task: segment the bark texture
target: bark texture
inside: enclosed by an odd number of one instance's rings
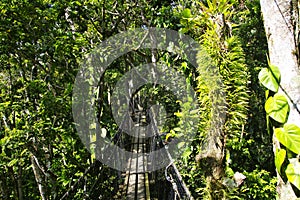
[[[278,93],[283,93],[288,97],[290,108],[290,114],[287,123],[293,123],[300,127],[300,116],[299,112],[300,104],[300,86],[299,55],[299,37],[298,39],[299,31],[299,0],[260,0],[261,8],[264,20],[264,24],[268,43],[270,63],[280,68],[281,75],[281,87]],[[284,183],[278,174],[278,184],[277,189],[280,199],[295,199],[296,197],[291,187],[290,183]],[[274,149],[279,148],[279,143],[274,135]]]

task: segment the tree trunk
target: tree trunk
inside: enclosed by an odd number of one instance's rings
[[[22,181],[22,168],[23,167],[19,166],[18,173],[17,183],[18,187],[18,198],[19,200],[23,200],[23,195],[22,184],[23,186]]]
[[[299,112],[300,104],[300,85],[299,54],[299,42],[298,38],[299,32],[298,28],[299,24],[299,0],[260,0],[261,8],[264,20],[264,24],[268,43],[270,63],[280,68],[281,76],[281,87],[278,93],[283,93],[288,97],[290,108],[290,114],[287,123],[293,123],[300,127],[300,116]],[[278,180],[277,191],[279,195],[280,199],[295,199],[296,197],[289,182],[285,183],[278,174]],[[279,142],[274,135],[274,144],[273,142],[274,150],[279,147]]]
[[[39,164],[35,158],[33,154],[31,157],[32,168],[35,176],[36,181],[38,185],[39,190],[42,200],[47,200],[47,198],[45,188],[43,184],[44,180],[43,182],[43,175],[38,165],[39,165]]]

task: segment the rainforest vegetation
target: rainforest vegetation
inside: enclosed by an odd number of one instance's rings
[[[197,113],[199,120],[194,138],[190,145],[176,161],[176,165],[183,179],[194,199],[295,199],[300,196],[300,123],[299,98],[300,94],[299,45],[299,0],[278,1],[274,0],[172,0],[168,1],[148,0],[1,0],[0,5],[0,159],[0,199],[24,200],[77,199],[118,199],[119,172],[110,168],[95,159],[95,152],[88,151],[77,134],[72,113],[72,95],[75,79],[84,57],[105,40],[120,33],[139,28],[147,31],[150,27],[170,29],[189,36],[198,43],[202,50],[197,55],[196,60],[199,66],[195,69],[185,57],[179,57],[166,51],[141,49],[121,56],[107,68],[97,88],[97,103],[99,124],[108,137],[113,137],[119,129],[111,114],[111,97],[117,82],[128,71],[138,65],[156,61],[183,74],[196,93],[199,107]],[[171,92],[160,86],[145,85],[139,92],[144,108],[159,101],[164,106],[166,113],[165,124],[163,130],[169,138],[181,133],[178,125],[180,118],[186,114]],[[206,52],[219,75],[222,86],[217,88],[212,79],[208,79],[205,75],[210,66],[203,61],[203,51]],[[224,101],[225,113],[218,113],[219,101]],[[210,98],[217,92],[221,94],[218,98]]]

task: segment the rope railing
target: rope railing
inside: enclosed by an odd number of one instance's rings
[[[181,176],[177,168],[171,155],[168,150],[168,146],[164,143],[163,142],[158,129],[157,127],[157,123],[153,116],[151,116],[152,126],[153,132],[155,133],[155,137],[153,137],[157,140],[156,144],[156,148],[153,150],[157,150],[157,148],[164,148],[170,163],[165,169],[165,177],[167,181],[171,183],[174,195],[168,198],[171,199],[178,200],[182,199],[187,200],[193,200],[193,198],[191,194]]]
[[[79,184],[83,181],[84,181],[84,179],[91,170],[97,167],[97,164],[98,166],[100,162],[97,162],[97,161],[93,163],[87,168],[82,176],[78,178],[78,180],[71,186],[69,188],[66,193],[64,193],[60,199],[61,200],[63,200],[69,197],[74,191],[78,189]],[[99,166],[100,170],[101,172],[102,170],[102,166]]]
[[[97,166],[99,167],[98,177],[94,183],[93,183],[91,188],[90,188],[88,193],[92,192],[96,185],[99,181],[101,176],[102,170],[103,172],[103,167],[102,162],[101,164],[99,160],[98,162],[97,160],[91,164],[90,165],[84,172],[83,175],[80,176],[75,183],[68,188],[67,192],[64,193],[60,199],[61,200],[67,199],[73,193],[77,190],[78,190],[79,185],[84,181],[85,181],[85,177],[94,169],[98,167]],[[121,139],[122,131],[120,126],[112,139],[113,142],[117,144],[121,144],[122,143]],[[122,122],[121,126],[123,124]],[[111,156],[110,154],[109,158]]]
[[[148,157],[144,167],[145,187],[145,196],[147,200],[151,198],[175,200],[188,199],[193,199],[190,192],[187,187],[182,178],[168,150],[168,145],[164,144],[162,138],[162,134],[159,132],[155,118],[155,116],[149,112],[140,113],[140,110],[135,120],[135,123],[140,123],[140,116],[144,115],[151,120],[151,127],[152,137],[148,138],[138,139],[138,143],[143,143],[142,152],[144,154],[148,152],[152,152],[162,148],[166,149],[163,156],[159,156],[159,158],[152,157]],[[70,186],[66,193],[59,199],[61,200],[70,199],[82,182],[84,182],[89,173],[98,166],[99,168],[98,175],[93,183],[92,182],[86,192],[88,196],[96,190],[102,179],[101,177],[103,172],[103,165],[99,161],[95,161],[95,162],[91,164],[72,186]],[[130,151],[129,147],[135,146],[134,140],[138,135],[134,137],[128,135],[122,131],[123,121],[115,134],[111,139],[112,142],[117,145],[121,148],[124,148]],[[163,161],[169,163],[165,169],[153,171],[147,171],[147,169],[154,169],[154,165],[158,163],[155,162],[161,162],[161,158],[166,159]],[[129,183],[124,180],[125,183],[125,187],[128,187]],[[125,195],[129,188],[122,188],[126,190]],[[137,190],[134,198],[137,199]],[[119,179],[122,180],[121,175],[118,175]],[[115,162],[120,162],[117,158]],[[163,183],[166,187],[162,187]],[[136,173],[137,178],[139,173]],[[119,186],[114,186],[120,188],[120,184]]]

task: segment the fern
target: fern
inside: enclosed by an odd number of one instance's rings
[[[231,27],[232,5],[225,0],[217,1],[206,1],[206,4],[199,2],[199,9],[203,12],[196,17],[193,17],[194,22],[194,26],[189,26],[194,33],[200,33],[196,36],[203,49],[207,52],[211,59],[207,58],[203,50],[200,50],[197,59],[199,66],[198,70],[197,85],[198,98],[200,103],[201,113],[200,111],[201,122],[199,128],[198,149],[199,155],[208,154],[207,158],[211,156],[215,157],[219,165],[223,165],[219,162],[224,162],[225,152],[225,145],[230,150],[237,149],[241,149],[241,138],[243,138],[244,128],[247,122],[249,98],[248,82],[249,78],[248,68],[245,63],[245,56],[238,37],[232,35]],[[222,178],[217,176],[226,176],[224,169],[215,177],[206,179],[206,198],[220,199],[226,197],[226,187],[222,185],[221,180],[212,180]],[[206,165],[201,167],[204,173],[208,174],[211,167]],[[202,163],[208,161],[203,159]],[[210,63],[215,63],[212,67]]]

